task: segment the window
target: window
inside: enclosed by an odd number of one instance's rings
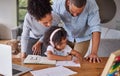
[[[23,24],[24,18],[27,11],[27,1],[29,0],[17,0],[17,24],[18,26],[22,24]],[[51,1],[52,3],[52,0]]]
[[[24,18],[27,11],[27,0],[17,0],[17,24],[18,26],[22,24],[23,24]]]

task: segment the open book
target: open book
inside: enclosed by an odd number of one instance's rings
[[[50,60],[46,58],[48,57],[45,57],[37,55],[28,55],[25,59],[23,63],[30,64],[56,64],[56,60]]]

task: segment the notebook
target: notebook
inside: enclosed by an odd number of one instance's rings
[[[56,60],[50,60],[46,58],[48,57],[45,57],[37,55],[29,55],[25,58],[24,63],[27,64],[56,64]]]
[[[2,44],[0,44],[0,75],[3,76],[18,76],[31,70],[33,69],[25,67],[15,64],[12,64],[12,54],[11,56],[12,51],[11,46]]]

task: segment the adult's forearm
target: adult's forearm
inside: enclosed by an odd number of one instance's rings
[[[93,32],[92,35],[92,47],[91,51],[92,49],[91,53],[97,54],[99,46],[100,41],[100,37],[101,33],[99,32]]]
[[[24,38],[21,38],[21,52],[26,52],[27,51],[28,39]]]

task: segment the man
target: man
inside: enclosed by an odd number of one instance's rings
[[[27,56],[29,54],[39,55],[43,55],[44,54],[43,51],[44,49],[42,47],[43,43],[43,39],[44,33],[51,25],[57,25],[59,23],[60,19],[60,18],[57,14],[53,13],[52,14],[52,9],[51,5],[50,0],[28,0],[28,8],[27,6],[28,12],[25,17],[23,26],[23,30],[21,40],[21,57],[23,58]]]
[[[91,53],[85,58],[90,62],[94,62],[92,63],[99,62],[101,61],[97,54],[100,40],[100,23],[99,10],[97,5],[95,1],[96,0],[53,0],[53,11],[55,11],[58,15],[59,13],[59,15],[65,24],[65,26],[64,27],[68,34],[68,44],[75,49],[74,50],[80,51],[79,52],[82,54],[83,58],[86,53],[88,49],[90,41],[91,38],[92,40],[92,44]]]

